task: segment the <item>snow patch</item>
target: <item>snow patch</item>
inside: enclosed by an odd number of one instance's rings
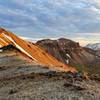
[[[68,59],[66,60],[65,60],[68,65],[69,63],[69,59]]]
[[[0,48],[0,52],[3,52],[2,48],[1,50]]]
[[[70,58],[72,57],[68,54],[65,55],[69,58]]]
[[[34,58],[22,48],[10,37],[7,35],[6,35],[3,33],[4,36],[12,42],[13,42],[16,47],[28,56],[34,60],[36,61],[38,61]]]
[[[89,44],[85,47],[95,50],[100,50],[100,43],[97,43],[93,44]]]

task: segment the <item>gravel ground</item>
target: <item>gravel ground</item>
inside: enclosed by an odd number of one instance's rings
[[[50,69],[48,69],[44,66],[37,64],[33,62],[26,61],[26,59],[21,56],[20,56],[14,52],[3,52],[5,53],[0,53],[0,100],[100,100],[100,81],[90,80],[74,80],[74,82],[72,78],[66,79],[68,78],[64,77],[62,73],[59,73],[59,75],[50,75],[48,74],[52,73]]]

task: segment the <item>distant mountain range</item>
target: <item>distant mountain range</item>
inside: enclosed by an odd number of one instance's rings
[[[100,50],[100,43],[96,43],[94,44],[90,44],[86,45],[86,47],[94,50]]]
[[[89,48],[95,51],[96,55],[100,57],[100,43],[96,43],[94,44],[89,44],[85,47],[88,48]]]

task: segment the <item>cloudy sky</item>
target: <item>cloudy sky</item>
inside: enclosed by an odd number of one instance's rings
[[[100,0],[0,0],[0,27],[2,27],[14,32],[18,35],[23,37],[36,38],[54,38],[63,37],[72,39],[76,41],[78,41],[83,45],[85,45],[87,43],[91,43],[100,42]]]

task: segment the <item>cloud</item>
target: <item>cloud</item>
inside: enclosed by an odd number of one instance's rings
[[[100,1],[98,0],[19,0],[21,1],[15,0],[1,0],[0,3],[0,26],[8,29],[15,32],[16,33],[21,33],[17,35],[22,35],[36,37],[60,37],[58,36],[67,37],[74,37],[78,36],[75,34],[79,33],[83,35],[81,36],[86,36],[86,33],[95,34],[96,37],[98,32],[100,32]]]

